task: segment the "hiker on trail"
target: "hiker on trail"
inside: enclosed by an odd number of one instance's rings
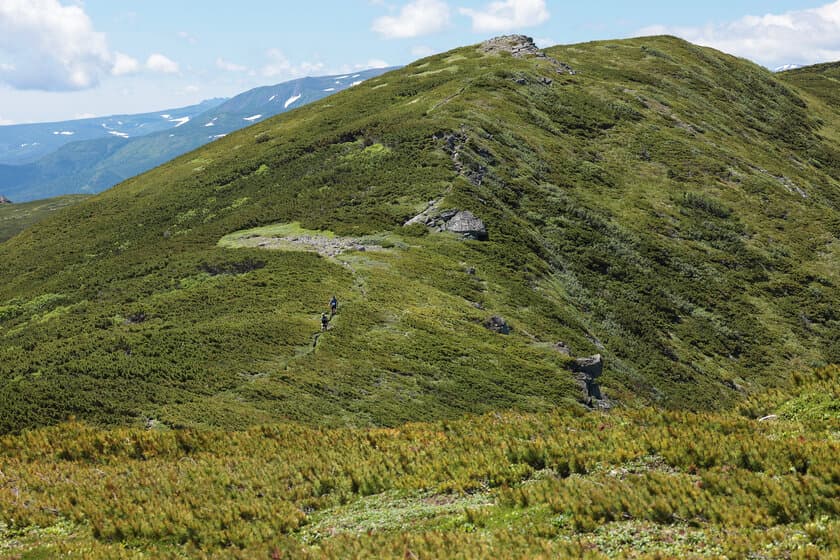
[[[335,295],[333,295],[330,301],[330,305],[331,315],[335,315],[337,311],[337,303],[338,305],[337,299]]]
[[[329,323],[329,318],[326,313],[322,313],[321,319],[322,331],[326,331],[328,327]]]

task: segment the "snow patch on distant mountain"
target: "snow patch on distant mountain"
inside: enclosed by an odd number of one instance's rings
[[[109,134],[126,139],[130,136],[126,133],[112,130],[108,130]]]
[[[170,122],[174,122],[177,123],[174,127],[179,127],[186,123],[190,121],[190,117],[183,117],[181,118],[169,119]]]
[[[218,117],[215,117],[208,122],[203,126],[208,127],[216,126],[215,125],[215,121],[216,121]]]
[[[362,81],[364,80],[358,80],[360,81],[356,81],[350,84],[350,87],[353,87],[358,85],[364,82]]]
[[[171,117],[171,115],[169,114],[162,114],[159,116],[165,119],[170,119]]]
[[[53,135],[57,135],[70,136],[75,134],[75,132],[71,131],[55,131],[54,130]]]
[[[292,104],[299,100],[302,96],[301,94],[297,94],[287,99],[284,105],[284,108],[287,108]]]
[[[329,88],[327,88],[322,91],[326,92],[330,92],[335,91],[335,88],[333,87]]]
[[[268,100],[268,102],[274,101],[273,100],[277,97],[276,95],[272,95]]]
[[[228,134],[217,134],[219,135],[209,136],[207,137],[212,140],[213,140],[221,138],[226,136]]]
[[[262,114],[258,114],[252,116],[243,118],[243,120],[247,121],[252,122],[262,117]]]
[[[355,74],[351,77],[353,78],[357,78],[361,75],[359,74]]]
[[[774,69],[774,72],[782,72],[784,71],[797,69],[802,67],[801,65],[793,64],[785,64],[787,65],[780,66]]]
[[[350,77],[350,75],[343,75],[345,76],[340,76],[335,78],[336,80],[340,80],[345,79]]]

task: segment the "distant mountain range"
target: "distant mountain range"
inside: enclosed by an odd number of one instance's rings
[[[351,74],[299,79],[275,85],[256,88],[229,99],[212,99],[193,106],[136,115],[123,115],[59,122],[4,126],[0,127],[0,193],[14,202],[22,202],[75,193],[96,193],[239,129],[353,86],[388,70],[374,69]]]

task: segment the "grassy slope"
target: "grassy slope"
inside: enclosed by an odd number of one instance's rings
[[[482,55],[472,46],[428,59],[223,139],[85,202],[0,246],[0,384],[0,432],[60,421],[70,414],[101,423],[143,422],[150,417],[169,425],[242,427],[281,418],[331,425],[390,424],[506,408],[537,411],[573,403],[581,397],[552,343],[563,339],[580,355],[599,351],[608,357],[604,391],[614,398],[701,409],[727,406],[747,391],[780,381],[788,370],[838,360],[840,151],[822,125],[832,116],[756,65],[667,37],[556,47],[548,52],[579,72],[560,76],[548,60]],[[237,230],[296,221],[306,229],[387,239],[390,250],[322,258],[310,253],[219,248],[218,240]],[[399,226],[441,195],[446,205],[469,209],[488,222],[490,242],[466,242]],[[344,303],[332,329],[311,348],[319,313],[333,292]],[[505,316],[514,329],[507,337],[488,332],[480,324],[493,314]],[[446,148],[458,146],[458,169]]]
[[[25,203],[0,205],[0,243],[4,242],[28,227],[61,209],[80,202],[87,197],[83,195],[71,195]]]
[[[758,420],[735,414],[694,414],[646,410],[576,415],[566,413],[500,414],[429,424],[408,424],[396,429],[321,429],[288,424],[232,433],[220,431],[96,430],[77,422],[0,439],[0,557],[22,558],[566,558],[834,558],[840,549],[840,408],[840,369],[833,367],[799,378],[793,399],[779,393],[764,394],[746,404],[745,411],[777,414],[776,419]],[[802,404],[822,394],[834,402],[833,408]]]

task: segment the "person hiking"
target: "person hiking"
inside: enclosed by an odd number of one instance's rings
[[[330,305],[331,315],[335,315],[337,311],[337,306],[338,304],[337,299],[335,295],[333,295],[330,301]]]
[[[323,312],[321,317],[321,321],[322,331],[326,331],[328,327],[329,323],[329,318],[325,312]]]

